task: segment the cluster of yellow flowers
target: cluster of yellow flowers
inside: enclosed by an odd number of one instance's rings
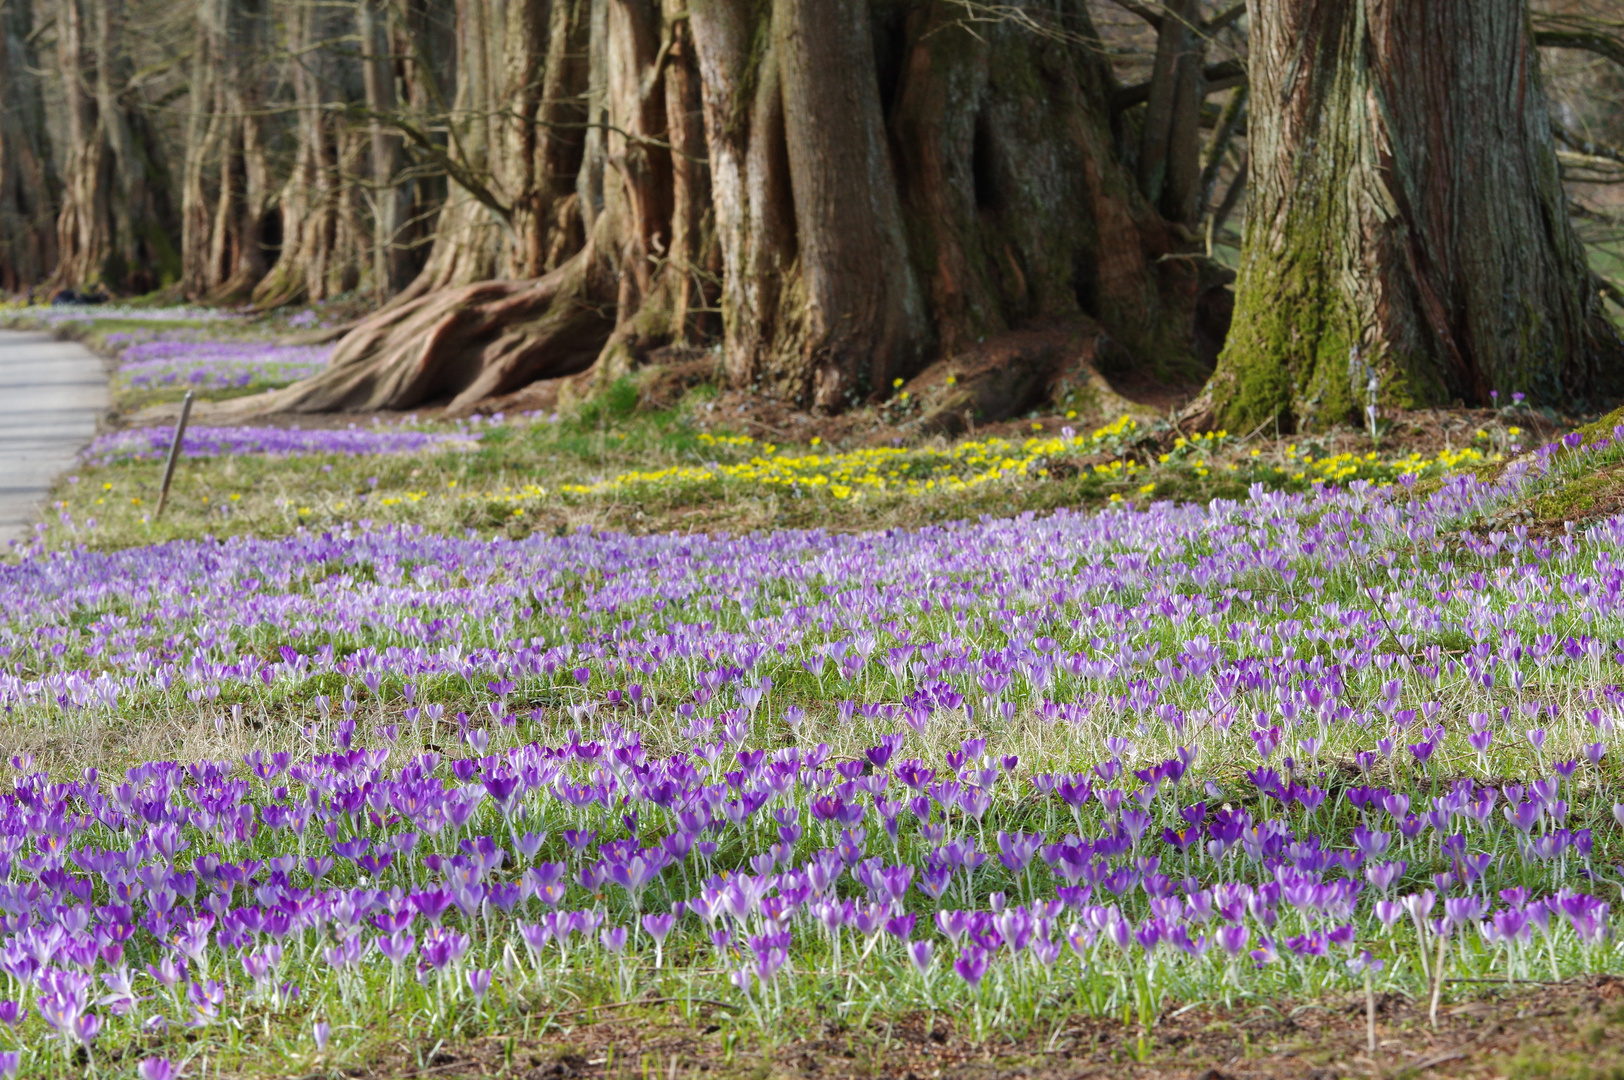
[[[415,504],[427,497],[428,491],[408,491],[399,496],[387,496],[379,500],[379,505],[387,507],[406,503]]]
[[[1301,481],[1335,483],[1355,479],[1366,479],[1386,484],[1405,476],[1419,476],[1435,472],[1447,472],[1500,460],[1500,454],[1487,455],[1469,447],[1456,450],[1444,450],[1431,459],[1415,451],[1405,458],[1383,460],[1373,451],[1362,455],[1346,452],[1315,458],[1311,452],[1300,452],[1293,444],[1284,451],[1287,464],[1274,467],[1274,472]]]
[[[822,491],[838,500],[856,499],[875,492],[917,496],[940,491],[957,492],[1016,477],[1048,476],[1055,461],[1100,452],[1121,453],[1140,429],[1133,417],[1126,415],[1085,435],[1065,427],[1060,435],[1034,436],[1018,442],[998,437],[966,441],[947,449],[875,447],[842,452],[824,452],[815,438],[807,452],[779,452],[777,445],[740,435],[699,435],[699,441],[708,446],[747,453],[743,460],[624,472],[598,482],[559,484],[558,493],[570,496],[603,496],[662,487],[722,482],[809,493]],[[1359,478],[1386,484],[1406,475],[1453,470],[1495,459],[1469,447],[1427,458],[1415,453],[1404,459],[1381,460],[1376,453],[1342,453],[1318,457],[1291,444],[1285,451],[1285,464],[1270,468],[1253,449],[1254,466],[1295,481],[1336,483]],[[1227,431],[1175,438],[1171,451],[1157,456],[1161,463],[1187,466],[1200,479],[1215,471],[1240,473],[1242,463],[1212,461],[1229,440]],[[1118,456],[1085,467],[1101,480],[1124,489],[1109,496],[1111,502],[1122,502],[1129,483],[1138,495],[1151,496],[1157,484],[1141,482],[1145,467],[1131,457]],[[482,495],[487,500],[519,505],[548,495],[547,489],[529,484]]]
[[[1138,430],[1131,416],[1125,416],[1087,436],[1067,432],[1059,436],[1033,437],[1017,443],[999,437],[964,442],[946,450],[876,447],[836,453],[779,454],[777,446],[740,436],[699,436],[708,445],[753,449],[758,451],[742,462],[627,472],[597,483],[560,485],[561,492],[573,495],[599,495],[652,484],[730,480],[772,488],[824,490],[837,499],[850,499],[867,492],[896,492],[914,496],[940,490],[960,491],[1003,479],[1031,474],[1046,475],[1042,462],[1051,457],[1090,451]],[[1116,460],[1093,466],[1094,473],[1110,479],[1125,479],[1141,468],[1135,461]]]
[[[1417,453],[1412,453],[1410,457],[1393,463],[1395,468],[1402,474],[1417,474],[1425,472],[1436,466],[1448,471],[1460,468],[1500,461],[1502,457],[1500,453],[1485,454],[1478,450],[1470,447],[1464,447],[1457,450],[1443,450],[1433,459],[1426,459]]]
[[[740,460],[625,472],[596,482],[560,484],[552,489],[533,482],[487,490],[459,490],[451,480],[442,496],[510,507],[514,516],[550,496],[608,496],[711,483],[730,483],[804,493],[823,492],[837,500],[852,500],[879,493],[919,496],[935,492],[962,492],[1002,480],[1050,476],[1056,466],[1093,454],[1110,454],[1109,460],[1077,464],[1107,485],[1109,502],[1120,503],[1132,495],[1152,497],[1158,486],[1141,463],[1125,453],[1140,427],[1130,415],[1083,435],[1065,427],[1059,435],[1038,435],[1018,441],[995,437],[966,441],[946,449],[878,447],[841,452],[824,452],[815,438],[806,452],[780,452],[775,444],[740,435],[699,435],[702,445],[738,453]],[[1156,460],[1204,479],[1214,471],[1254,478],[1270,475],[1286,480],[1314,484],[1362,479],[1385,485],[1406,476],[1449,471],[1497,460],[1500,456],[1467,447],[1428,458],[1417,453],[1384,461],[1374,452],[1318,456],[1294,444],[1284,448],[1282,465],[1259,458],[1264,451],[1253,449],[1248,457],[1223,459],[1229,434],[1222,431],[1177,438]],[[408,491],[377,500],[382,507],[420,503],[429,492]]]

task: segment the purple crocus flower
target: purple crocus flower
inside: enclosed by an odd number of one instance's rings
[[[490,989],[493,973],[490,969],[469,969],[466,973],[466,979],[470,990],[477,1001],[482,1001]]]
[[[978,986],[985,974],[988,966],[988,958],[986,952],[974,945],[966,947],[954,963],[954,970],[972,989]]]

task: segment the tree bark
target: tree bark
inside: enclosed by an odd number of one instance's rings
[[[1191,416],[1206,424],[1246,429],[1278,417],[1283,426],[1313,427],[1351,419],[1363,402],[1366,364],[1374,369],[1385,404],[1489,403],[1491,391],[1524,391],[1535,401],[1567,407],[1618,393],[1624,356],[1591,283],[1583,251],[1570,226],[1525,7],[1519,0],[1437,0],[1423,5],[1384,0],[1260,0],[1251,10],[1250,214],[1245,232],[1234,326],[1208,393]]]
[[[202,0],[197,6],[197,22],[189,89],[190,109],[187,121],[186,148],[181,190],[182,246],[182,292],[188,299],[200,299],[219,283],[221,275],[216,257],[225,255],[216,245],[216,208],[211,207],[207,179],[210,166],[220,168],[217,202],[223,203],[231,198],[229,169],[220,167],[220,148],[228,121],[223,103],[226,90],[223,69],[226,51],[223,38],[227,0]]]
[[[682,0],[664,0],[659,5],[616,1],[608,11],[610,40],[630,45],[609,53],[608,115],[625,119],[607,130],[602,144],[608,168],[619,181],[607,189],[604,201],[624,200],[617,219],[624,222],[615,261],[621,269],[616,304],[616,326],[599,357],[596,374],[601,381],[612,381],[642,363],[653,349],[688,340],[691,308],[704,306],[704,287],[695,277],[704,260],[710,188],[704,165],[705,155],[697,73]]]
[[[54,172],[38,60],[31,38],[35,31],[32,0],[11,0],[0,8],[0,100],[6,104],[0,110],[0,290],[14,293],[46,279],[56,267],[57,255],[55,224],[60,184]]]
[[[131,64],[121,44],[125,39],[124,10],[120,0],[59,0],[57,36],[64,87],[69,152],[62,209],[58,219],[59,262],[53,283],[81,289],[105,288],[117,292],[144,293],[179,280],[182,264],[172,238],[180,231],[170,202],[168,177],[159,140],[128,86]]]
[[[207,299],[215,303],[236,303],[248,299],[270,268],[273,234],[280,231],[279,209],[269,161],[265,90],[269,12],[266,0],[219,0],[222,25],[217,37],[219,85],[215,100],[222,114],[217,196],[208,254]]]

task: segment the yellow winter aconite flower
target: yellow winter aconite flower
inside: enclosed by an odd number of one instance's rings
[[[742,435],[697,434],[699,445],[729,452],[716,461],[626,472],[548,488],[532,482],[498,483],[481,492],[448,478],[433,498],[458,502],[474,501],[516,518],[545,498],[616,496],[716,485],[774,493],[786,497],[831,497],[841,502],[857,501],[875,493],[906,497],[968,492],[991,483],[1083,478],[1094,484],[1091,494],[1119,504],[1131,495],[1152,497],[1167,477],[1183,474],[1193,480],[1207,480],[1215,471],[1228,482],[1243,484],[1262,479],[1317,485],[1360,481],[1385,486],[1413,476],[1436,475],[1500,458],[1468,447],[1425,457],[1417,453],[1385,460],[1376,453],[1326,452],[1317,442],[1280,448],[1252,447],[1243,456],[1223,431],[1176,436],[1165,452],[1146,454],[1139,423],[1128,414],[1085,435],[1064,426],[1058,435],[1044,435],[1041,422],[1032,422],[1028,438],[982,437],[950,446],[882,446],[843,451],[829,449],[814,435],[800,451]],[[429,491],[405,491],[369,498],[366,505],[387,507],[418,503],[430,497]],[[1209,497],[1200,493],[1180,493],[1177,497]],[[1076,463],[1057,469],[1069,457]]]

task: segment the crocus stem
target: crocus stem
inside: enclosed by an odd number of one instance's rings
[[[1438,947],[1430,1001],[1429,1018],[1431,1027],[1436,1030],[1438,1026],[1437,1016],[1444,976],[1444,958],[1447,941],[1447,935],[1443,933],[1438,933]]]

